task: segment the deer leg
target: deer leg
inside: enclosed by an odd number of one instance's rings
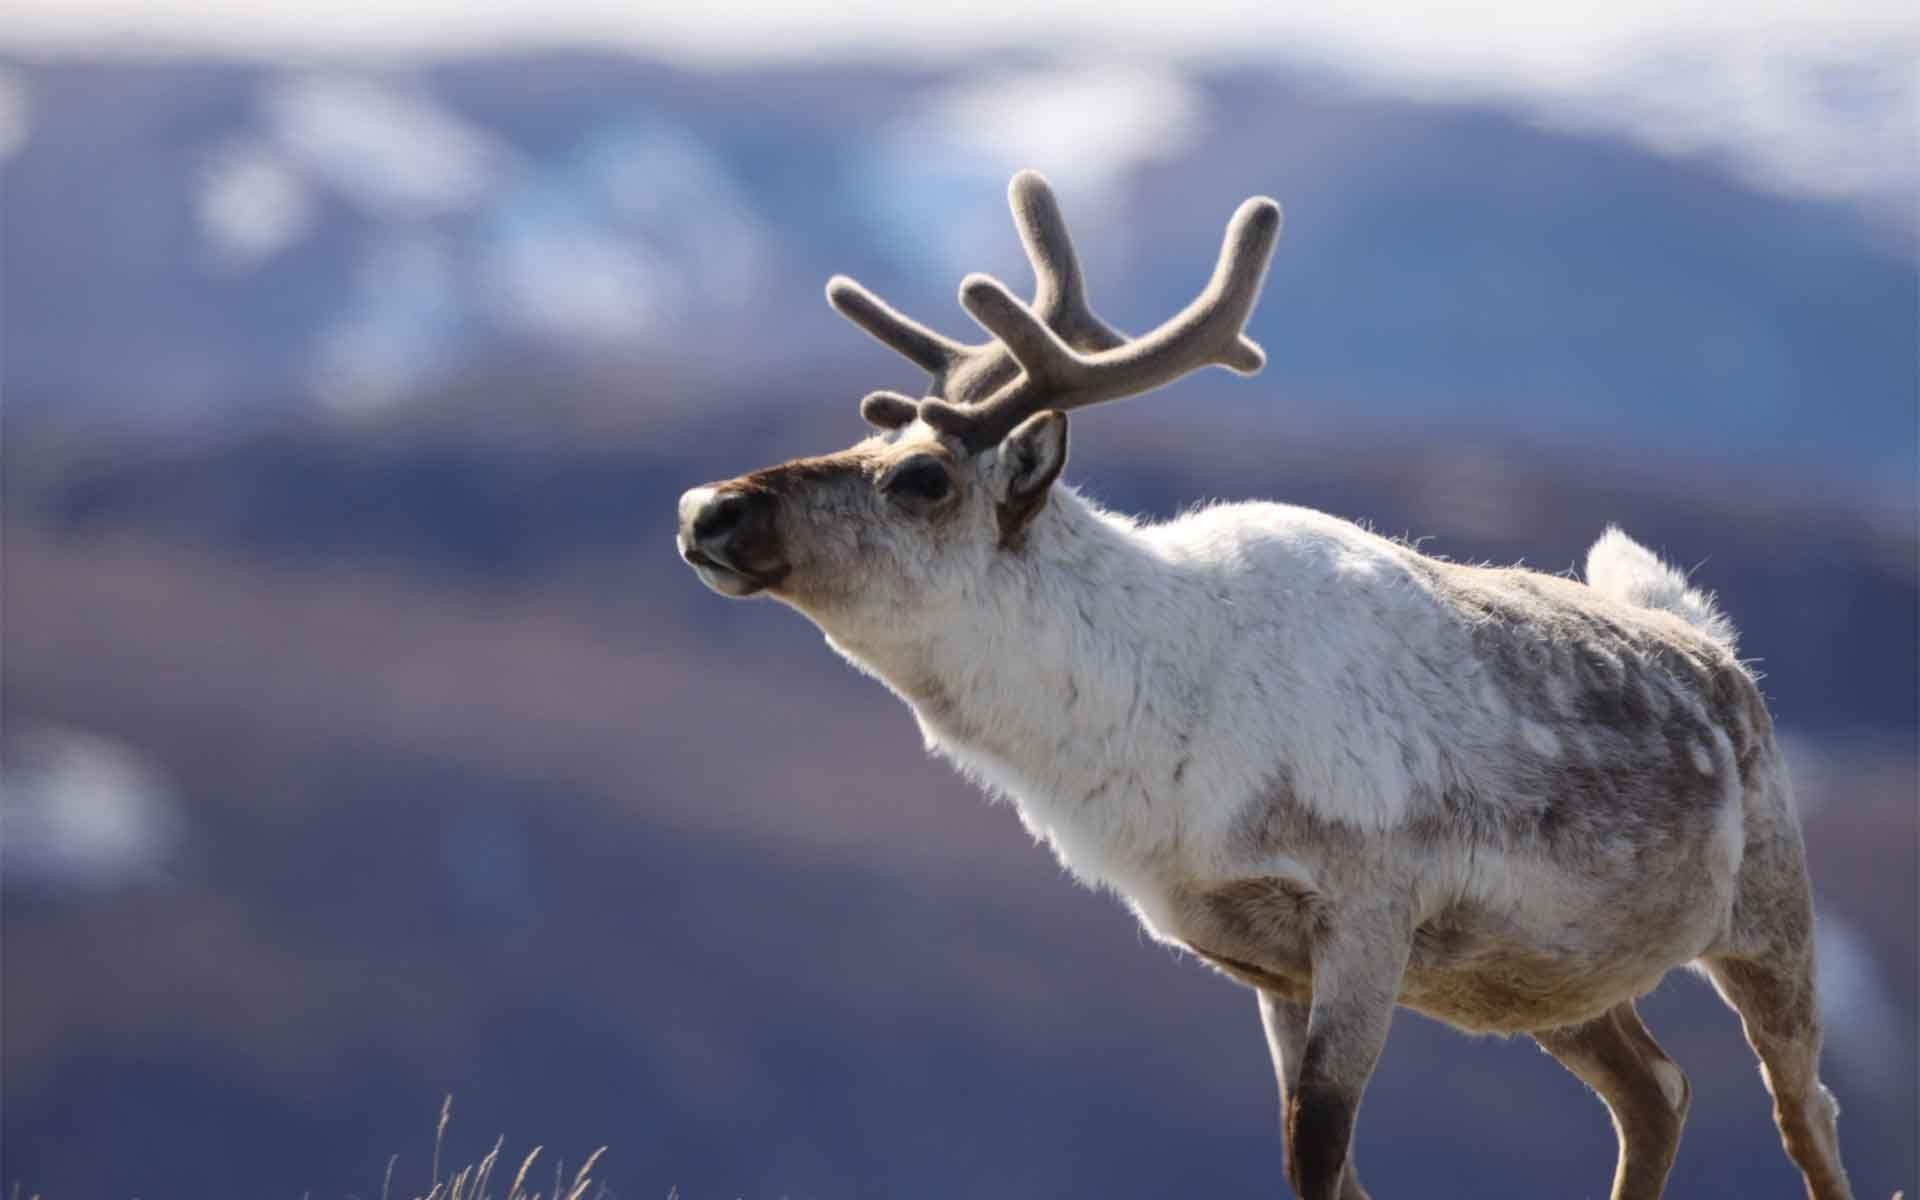
[[[1602,1098],[1612,1116],[1618,1142],[1618,1157],[1611,1200],[1658,1200],[1676,1152],[1691,1096],[1687,1079],[1646,1030],[1630,1000],[1583,1024],[1534,1034],[1537,1043]]]
[[[1782,796],[1775,805],[1749,803],[1745,846],[1727,939],[1700,961],[1722,998],[1739,1013],[1748,1041],[1760,1059],[1763,1079],[1773,1100],[1775,1121],[1787,1153],[1803,1175],[1807,1192],[1814,1200],[1851,1200],[1852,1192],[1839,1157],[1836,1102],[1817,1076],[1822,1034],[1816,991],[1812,900],[1801,835]]]
[[[1720,957],[1704,959],[1704,966],[1722,997],[1740,1014],[1749,1043],[1761,1060],[1763,1078],[1774,1103],[1774,1116],[1786,1152],[1802,1173],[1811,1200],[1852,1200],[1852,1192],[1840,1160],[1837,1130],[1838,1106],[1829,1090],[1819,1081],[1817,1068],[1822,1035],[1816,1002],[1810,940],[1801,953],[1779,957]]]
[[[1310,1008],[1306,1002],[1283,997],[1263,989],[1258,992],[1260,1010],[1279,1090],[1284,1135],[1285,1114],[1289,1111],[1289,1096],[1293,1089],[1289,1072],[1297,1069],[1302,1061],[1307,1038]],[[1359,1183],[1352,1153],[1350,1136],[1347,1160],[1338,1194],[1339,1200],[1369,1200],[1368,1195]],[[1291,1157],[1291,1147],[1285,1151]]]
[[[1364,1088],[1384,1045],[1411,946],[1411,929],[1400,913],[1332,910],[1324,915],[1324,932],[1312,950],[1313,991],[1298,1067],[1289,1067],[1292,1085],[1285,1111],[1288,1176],[1300,1200],[1340,1200],[1348,1170],[1353,1124]]]

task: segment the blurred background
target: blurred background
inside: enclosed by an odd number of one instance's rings
[[[858,395],[922,380],[829,311],[820,285],[841,270],[957,334],[956,281],[971,269],[1028,282],[1003,199],[1013,169],[1040,167],[1061,192],[1102,314],[1135,331],[1178,309],[1206,278],[1225,217],[1249,193],[1279,197],[1288,222],[1253,329],[1271,364],[1252,382],[1214,372],[1077,422],[1071,479],[1114,507],[1165,516],[1206,497],[1270,496],[1334,511],[1452,557],[1568,568],[1613,520],[1720,590],[1762,672],[1801,784],[1820,907],[1828,1066],[1860,1195],[1916,1187],[1916,886],[1916,279],[1920,23],[1904,3],[1540,6],[1498,0],[1434,11],[1367,3],[1308,13],[1228,4],[1029,6],[522,4],[255,5],[232,0],[14,0],[0,21],[0,367],[4,367],[4,997],[0,1180],[53,1198],[370,1196],[396,1151],[395,1191],[425,1185],[433,1113],[456,1094],[449,1161],[507,1135],[569,1157],[609,1144],[602,1175],[619,1195],[705,1198],[1274,1196],[1282,1191],[1276,1099],[1251,995],[1146,941],[1118,904],[1074,887],[1016,823],[922,753],[910,715],[782,607],[718,601],[673,556],[673,499],[688,485],[856,440]],[[1604,1196],[1614,1149],[1603,1108],[1529,1042],[1469,1039],[1403,1013],[1359,1126],[1362,1170],[1380,1196]],[[1798,1196],[1739,1026],[1700,980],[1678,975],[1643,1006],[1696,1091],[1673,1194]]]

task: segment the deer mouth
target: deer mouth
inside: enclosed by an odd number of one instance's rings
[[[778,582],[778,575],[771,578],[723,561],[694,546],[683,546],[681,552],[683,559],[694,568],[696,574],[710,590],[730,598],[747,598]]]

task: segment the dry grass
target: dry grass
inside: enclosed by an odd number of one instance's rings
[[[487,1155],[442,1179],[441,1157],[447,1128],[451,1119],[451,1096],[446,1097],[438,1118],[433,1150],[430,1191],[412,1200],[606,1200],[612,1193],[590,1176],[607,1147],[596,1149],[568,1178],[563,1161],[555,1160],[550,1189],[542,1192],[533,1182],[536,1165],[544,1147],[536,1146],[521,1159],[504,1192],[495,1191],[495,1174],[500,1168],[504,1137],[498,1139]],[[380,1200],[392,1200],[392,1178],[398,1155],[388,1159]]]
[[[451,1095],[444,1101],[437,1120],[432,1159],[430,1190],[409,1200],[612,1200],[612,1192],[590,1175],[608,1148],[603,1146],[592,1152],[569,1177],[563,1161],[555,1160],[549,1190],[540,1190],[533,1178],[543,1147],[536,1146],[521,1159],[504,1192],[496,1191],[496,1173],[500,1167],[504,1137],[499,1138],[484,1156],[443,1179],[441,1161],[446,1132],[451,1119]],[[392,1192],[393,1174],[400,1155],[388,1158],[380,1193],[381,1200],[396,1200]],[[22,1184],[14,1182],[7,1200],[22,1200]],[[26,1200],[42,1200],[41,1194],[35,1191]]]

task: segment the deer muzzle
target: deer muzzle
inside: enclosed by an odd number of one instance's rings
[[[777,498],[769,492],[720,484],[697,487],[685,493],[679,501],[677,543],[680,554],[710,589],[730,597],[746,597],[779,583],[788,571],[775,522]]]

